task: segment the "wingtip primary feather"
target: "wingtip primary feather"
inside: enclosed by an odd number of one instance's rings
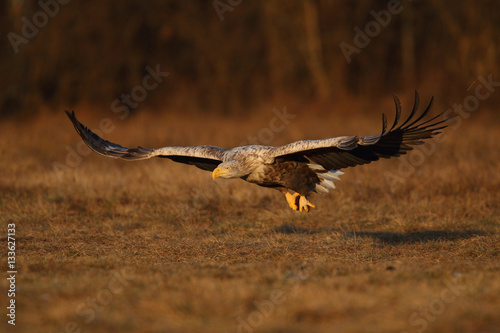
[[[405,124],[400,125],[400,129],[404,130],[409,128],[415,125],[416,124],[426,116],[430,110],[433,104],[434,97],[432,96],[427,106],[420,116],[416,117],[418,118],[414,120],[410,123],[405,126]],[[412,118],[414,114],[412,110],[412,113],[408,119],[406,123]],[[421,125],[416,125],[417,127]],[[417,106],[418,108],[418,103]]]
[[[83,124],[80,123],[76,117],[74,110],[71,111],[71,113],[67,110],[65,110],[65,112],[72,123],[74,127],[77,132],[82,138],[83,139],[85,139],[82,132],[83,132],[87,129],[86,128]]]
[[[415,89],[414,100],[414,104],[411,112],[407,119],[397,128],[400,129],[401,129],[413,118],[417,111],[419,106],[420,100],[420,98],[418,93]],[[410,126],[409,124],[408,126]]]
[[[387,122],[387,116],[384,114],[382,114],[382,125],[383,123],[382,129],[381,136],[385,134],[386,132],[388,120]]]
[[[65,112],[69,119],[74,123],[74,119],[76,119],[74,110],[71,111],[71,112],[67,110],[65,110]]]
[[[71,112],[67,110],[65,110],[65,112],[68,117],[72,122],[74,125],[76,120],[76,122],[78,122],[76,118],[76,116],[74,110],[71,111]]]
[[[401,114],[401,103],[398,97],[394,94],[393,93],[393,97],[396,109],[396,115],[393,124],[389,130],[389,131],[393,130],[399,121]]]

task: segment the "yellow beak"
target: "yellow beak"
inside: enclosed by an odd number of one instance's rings
[[[220,169],[222,168],[217,167],[217,168],[213,170],[213,176],[212,174],[214,181],[217,178],[222,176],[228,174],[228,172],[224,170]]]

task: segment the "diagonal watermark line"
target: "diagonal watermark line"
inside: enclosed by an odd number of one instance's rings
[[[450,121],[448,128],[456,131],[463,125],[463,119],[468,119],[472,113],[478,110],[481,103],[489,98],[495,92],[497,87],[500,87],[500,81],[493,81],[493,74],[489,74],[486,78],[481,75],[477,77],[472,84],[470,88],[474,87],[473,93],[465,97],[461,103],[456,103],[450,108],[444,111],[443,115],[443,119],[448,119],[454,116]],[[445,131],[439,135],[433,137],[421,145],[412,150],[407,154],[399,158],[400,162],[396,173],[388,171],[384,173],[384,177],[389,185],[392,192],[396,191],[398,184],[405,183],[407,178],[413,175],[417,172],[417,168],[423,164],[427,158],[433,155],[439,145],[447,141],[449,137]]]

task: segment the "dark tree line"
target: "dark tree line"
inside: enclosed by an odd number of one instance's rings
[[[142,83],[150,68],[157,66],[169,73],[168,78],[141,100],[141,105],[169,108],[190,108],[222,113],[237,113],[275,98],[291,96],[306,101],[328,101],[345,95],[369,97],[422,88],[435,89],[440,96],[466,90],[477,76],[499,73],[500,1],[457,1],[445,0],[423,1],[330,1],[326,0],[284,1],[273,0],[253,1],[220,0],[212,1],[87,1],[69,0],[14,1],[0,0],[0,30],[3,41],[1,50],[0,115],[16,115],[45,106],[55,110],[80,104],[107,106]]]

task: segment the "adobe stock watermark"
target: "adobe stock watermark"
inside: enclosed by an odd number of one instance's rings
[[[129,94],[122,93],[119,99],[114,100],[111,105],[111,109],[114,113],[121,114],[119,118],[124,121],[130,114],[131,109],[136,109],[140,102],[144,101],[147,97],[149,92],[155,90],[164,80],[170,73],[161,71],[158,63],[154,69],[149,66],[145,66],[148,73],[143,77],[142,84],[134,87]]]
[[[255,309],[245,316],[238,316],[236,332],[239,333],[252,333],[257,329],[264,324],[265,320],[272,316],[280,304],[284,303],[287,299],[287,294],[297,288],[301,282],[309,279],[312,274],[317,268],[308,263],[299,273],[290,273],[291,277],[290,282],[282,287],[274,289],[265,300],[253,302]]]
[[[264,127],[255,135],[248,136],[246,140],[240,143],[238,146],[255,145],[269,145],[274,139],[276,134],[282,132],[291,121],[297,117],[297,115],[288,112],[286,104],[281,110],[274,108],[272,110],[273,116],[270,120],[267,127]],[[221,181],[220,184],[213,182],[208,183],[207,185],[201,188],[197,188],[193,197],[193,206],[198,210],[206,208],[209,204],[211,199],[215,196],[215,191],[218,186],[227,186],[227,181]]]
[[[34,39],[37,35],[40,29],[46,26],[50,19],[54,18],[60,11],[60,6],[68,4],[71,0],[41,0],[37,2],[41,9],[33,14],[31,20],[24,16],[21,19],[23,25],[20,34],[8,32],[7,37],[16,55],[19,51],[19,46],[22,44],[28,44],[30,40]]]
[[[224,21],[224,13],[228,11],[231,12],[244,1],[242,0],[213,0],[212,4],[217,14],[220,21]]]
[[[356,33],[353,39],[353,45],[346,42],[341,42],[339,46],[347,62],[351,63],[353,54],[358,54],[370,44],[371,40],[379,35],[383,29],[389,25],[393,16],[401,13],[404,8],[399,0],[389,0],[387,4],[387,9],[384,9],[377,12],[373,10],[370,11],[370,15],[375,19],[366,23],[362,31],[357,25],[353,29]]]
[[[64,329],[61,333],[81,333],[82,331],[81,324],[88,324],[95,320],[99,313],[103,311],[105,307],[111,303],[116,295],[120,295],[129,284],[129,281],[133,281],[133,276],[129,273],[125,267],[120,271],[112,271],[112,276],[107,285],[100,290],[91,297],[87,297],[85,301],[80,303],[76,308],[75,312],[83,323],[80,323],[74,321],[70,321],[65,324]]]
[[[169,74],[168,72],[162,72],[158,63],[154,69],[147,65],[145,69],[147,73],[143,78],[141,84],[132,88],[129,94],[123,93],[111,103],[111,108],[112,112],[117,114],[120,120],[125,120],[130,114],[131,110],[136,108],[147,98],[148,94],[159,86]],[[90,147],[89,149],[82,139],[73,147],[67,144],[65,148],[67,152],[63,163],[56,161],[52,161],[52,167],[59,180],[63,180],[63,175],[68,171],[77,167],[82,163],[84,157],[88,156],[91,152]],[[90,129],[96,134],[102,138],[104,134],[108,134],[114,131],[115,127],[112,120],[108,118],[103,118],[99,123],[99,128]]]
[[[413,312],[409,317],[408,322],[415,330],[409,331],[403,331],[400,333],[408,333],[413,332],[422,333],[428,328],[429,324],[434,322],[438,316],[444,313],[448,305],[456,301],[468,287],[459,283],[458,279],[454,282],[445,279],[446,288],[441,291],[438,297],[433,299],[424,307],[419,308],[418,311]]]
[[[291,120],[295,119],[297,115],[289,113],[286,106],[287,105],[283,106],[281,111],[276,108],[272,108],[272,112],[275,116],[270,119],[268,126],[261,129],[256,135],[252,136],[248,136],[246,140],[240,143],[239,146],[252,145],[266,145],[271,143],[274,139],[276,134],[282,132],[290,122]]]
[[[457,130],[462,124],[464,119],[470,118],[471,113],[477,111],[482,101],[487,100],[495,91],[495,87],[500,87],[500,81],[494,81],[490,73],[486,78],[481,75],[474,81],[472,85],[473,94],[466,96],[461,103],[455,103],[452,107],[445,110],[443,114],[443,120],[452,117],[446,130],[450,129]],[[442,133],[433,137],[401,157],[398,158],[400,162],[396,173],[390,172],[385,172],[384,176],[393,193],[396,189],[398,184],[404,183],[406,179],[414,174],[419,166],[423,165],[426,159],[434,153],[439,145],[449,139],[445,131]]]
[[[238,333],[251,333],[257,328],[261,326],[264,322],[267,319],[273,314],[277,306],[285,302],[286,300],[286,296],[283,290],[279,289],[274,289],[270,294],[269,298],[261,301],[254,301],[253,304],[255,309],[244,318],[240,316],[237,319],[238,325],[236,331]]]

